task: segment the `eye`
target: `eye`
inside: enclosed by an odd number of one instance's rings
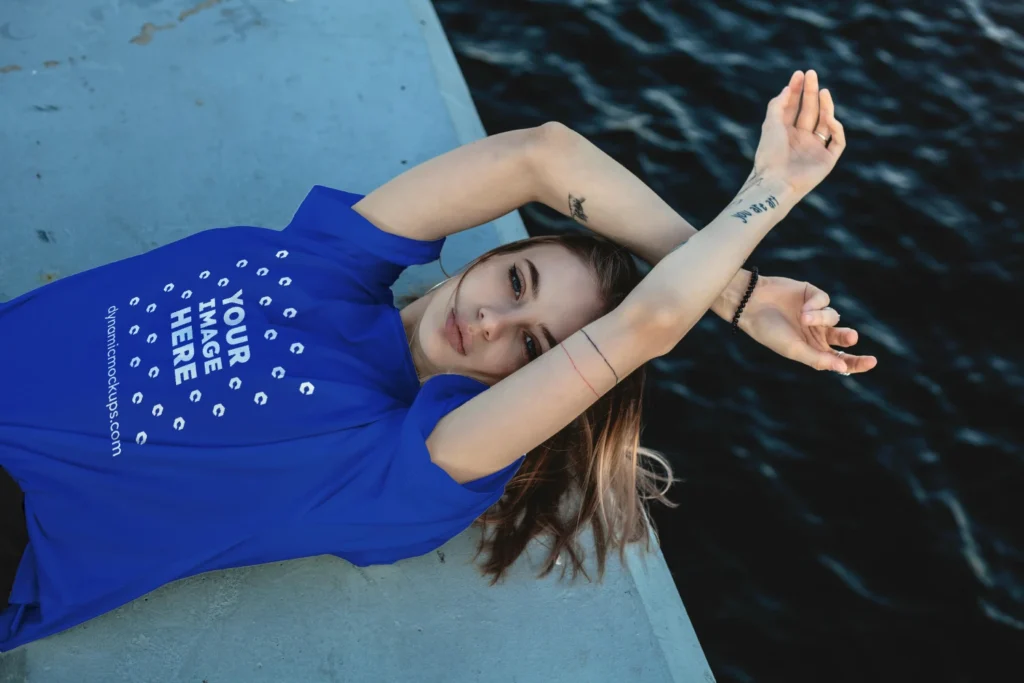
[[[529,334],[524,334],[525,341],[525,345],[528,362],[537,358],[539,354],[535,339]]]
[[[517,267],[513,264],[509,269],[508,273],[515,299],[518,300],[522,295],[522,284]],[[536,340],[528,333],[524,335],[524,346],[526,354],[527,362],[537,358],[540,354]]]
[[[508,269],[509,277],[515,298],[518,300],[522,294],[522,285],[515,263]]]

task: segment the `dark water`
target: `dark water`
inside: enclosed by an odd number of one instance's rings
[[[850,144],[836,171],[761,244],[749,261],[766,273],[808,280],[829,292],[843,322],[861,331],[857,349],[880,359],[874,372],[845,378],[796,365],[741,337],[730,336],[727,324],[710,314],[671,355],[654,365],[645,443],[670,455],[685,483],[673,489],[681,508],[655,511],[666,556],[710,664],[720,681],[1024,681],[1024,412],[1021,344],[1011,331],[1021,317],[1024,189],[1024,2],[986,0],[894,2],[690,2],[434,0],[489,133],[559,120],[581,132],[638,175],[697,227],[712,219],[736,192],[749,169],[765,106],[795,68],[815,68],[832,92]],[[522,212],[533,235],[566,229],[567,221],[541,206]]]

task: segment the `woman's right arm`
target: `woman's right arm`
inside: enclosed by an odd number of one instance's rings
[[[671,350],[700,319],[764,236],[785,216],[797,202],[829,173],[845,146],[841,125],[831,117],[831,106],[823,109],[819,124],[817,101],[794,107],[787,88],[770,102],[752,174],[733,201],[707,226],[659,262],[619,307],[583,328],[590,339],[581,331],[443,417],[426,440],[431,459],[458,482],[468,482],[502,469],[564,428],[614,386],[615,379],[606,362],[623,378],[644,363]],[[813,133],[815,126],[830,131],[835,138],[830,152]],[[808,129],[806,113],[813,103],[813,118]]]

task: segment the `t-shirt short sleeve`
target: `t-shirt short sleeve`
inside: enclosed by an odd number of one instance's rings
[[[284,232],[314,242],[317,248],[323,250],[351,276],[357,289],[371,300],[378,303],[392,303],[390,288],[405,268],[434,261],[439,258],[445,239],[422,241],[386,232],[376,226],[351,207],[365,196],[317,185],[313,187],[301,204]]]
[[[402,421],[397,446],[390,461],[387,479],[392,490],[389,498],[411,507],[408,513],[418,518],[433,517],[449,519],[462,518],[466,526],[500,499],[506,486],[515,475],[524,461],[525,455],[498,471],[479,479],[462,484],[458,483],[443,469],[432,462],[425,443],[436,425],[443,417],[486,389],[486,385],[467,377],[456,375],[441,375],[432,378],[425,383]]]

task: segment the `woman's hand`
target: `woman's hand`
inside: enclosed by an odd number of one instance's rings
[[[849,348],[858,342],[858,334],[854,329],[836,327],[841,316],[830,306],[829,294],[810,284],[782,277],[760,276],[740,318],[739,327],[757,342],[785,357],[816,369],[840,372],[861,373],[873,369],[877,364],[876,357],[852,355],[830,348],[834,346]]]
[[[843,126],[835,118],[834,105],[828,90],[819,91],[816,71],[810,70],[805,73],[798,71],[794,72],[788,85],[769,104],[754,162],[755,175],[775,177],[791,186],[799,197],[805,196],[831,172],[846,146]]]

